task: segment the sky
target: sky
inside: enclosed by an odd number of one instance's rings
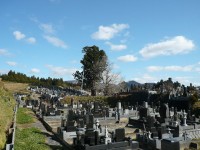
[[[23,0],[0,0],[0,74],[4,74],[11,70],[23,73],[29,76],[43,77],[62,78],[65,80],[74,80],[72,74],[77,70],[81,70],[82,65],[79,61],[83,58],[82,47],[95,45],[105,51],[112,66],[112,72],[121,76],[123,80],[127,81],[134,80],[141,83],[150,82],[157,82],[162,79],[167,80],[170,76],[174,82],[178,81],[183,84],[187,85],[191,84],[200,86],[200,11],[199,7],[200,5],[200,0],[147,0],[99,0]]]

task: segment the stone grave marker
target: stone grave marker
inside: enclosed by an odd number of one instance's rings
[[[123,128],[119,128],[115,130],[115,134],[116,142],[124,141],[125,137],[125,129]]]

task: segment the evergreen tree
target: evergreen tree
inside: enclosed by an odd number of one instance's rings
[[[80,83],[84,84],[85,87],[90,89],[91,91],[91,95],[94,96],[96,95],[96,83],[100,82],[103,71],[106,69],[107,65],[107,57],[105,52],[103,51],[105,50],[100,50],[99,47],[95,46],[90,46],[92,47],[87,46],[85,47],[84,47],[82,51],[84,54],[84,56],[82,60],[80,61],[83,66],[82,67],[83,70],[80,72],[81,71],[76,71],[73,75],[76,80]]]

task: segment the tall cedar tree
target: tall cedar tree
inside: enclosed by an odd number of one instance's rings
[[[83,66],[82,67],[83,70],[80,72],[81,71],[76,71],[73,75],[76,80],[81,83],[83,82],[84,87],[89,89],[91,90],[91,94],[92,96],[96,96],[96,86],[98,82],[100,82],[102,75],[103,71],[107,68],[107,57],[105,52],[103,51],[105,50],[100,50],[99,47],[98,47],[94,45],[94,46],[89,47],[89,46],[84,47],[82,51],[84,53],[84,57],[83,58],[80,62]]]

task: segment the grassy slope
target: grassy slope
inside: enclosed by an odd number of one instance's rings
[[[4,145],[5,147],[6,139],[6,130],[8,129],[11,122],[13,118],[13,110],[15,105],[15,101],[13,97],[12,93],[6,90],[5,89],[3,84],[0,80],[0,149],[3,149]]]
[[[15,105],[15,101],[13,97],[13,93],[17,93],[15,92],[22,93],[28,93],[26,89],[27,89],[28,84],[18,83],[6,82],[0,81],[0,149],[3,149],[4,145],[5,147],[6,139],[6,132],[8,129],[10,124],[11,124],[13,117],[13,109]]]

